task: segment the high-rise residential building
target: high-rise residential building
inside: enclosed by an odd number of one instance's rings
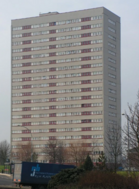
[[[45,161],[43,150],[49,140],[62,140],[67,149],[73,143],[79,143],[88,148],[97,147],[93,153],[97,155],[103,151],[106,152],[106,144],[105,139],[110,126],[114,124],[118,125],[121,121],[121,79],[120,56],[120,17],[103,7],[90,9],[63,13],[53,12],[45,13],[35,17],[25,18],[12,20],[11,33],[11,65],[12,69],[11,86],[11,135],[12,161],[18,156],[18,152],[20,145],[26,145],[28,141],[31,141],[33,147],[38,155],[38,159],[41,163]]]

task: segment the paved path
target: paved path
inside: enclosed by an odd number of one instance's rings
[[[0,174],[0,186],[5,186],[9,187],[14,186],[13,182],[12,181],[12,175],[6,174]]]
[[[13,175],[9,174],[4,174],[0,173],[0,189],[11,189],[9,188],[15,189],[19,189],[19,187],[16,187],[14,184],[12,178],[13,180]],[[24,187],[21,188],[25,189],[31,189],[31,187],[26,187],[28,186]]]

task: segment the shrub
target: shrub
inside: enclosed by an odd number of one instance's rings
[[[96,167],[100,170],[107,170],[107,165],[106,167],[107,160],[104,153],[102,151],[102,153],[98,158],[98,162],[97,160]]]
[[[93,163],[89,155],[87,155],[86,159],[83,165],[83,168],[87,171],[91,171],[93,168]]]
[[[79,177],[84,171],[85,170],[78,168],[74,168],[76,169],[65,169],[59,172],[59,173],[52,177],[48,184],[48,185],[47,189],[55,189],[62,185],[71,184],[73,183],[77,183],[78,179],[79,181]]]
[[[125,177],[114,173],[99,171],[91,171],[93,172],[88,172],[83,175],[80,179],[79,182],[79,187],[84,188],[93,188],[110,189],[138,189],[139,187],[139,183],[138,185],[137,179],[130,177]]]
[[[75,184],[69,184],[67,185],[61,185],[57,188],[60,189],[79,189],[79,187]],[[82,187],[82,189],[83,189],[83,188]]]

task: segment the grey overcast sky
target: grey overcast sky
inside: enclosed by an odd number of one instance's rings
[[[116,14],[121,17],[121,83],[122,95],[121,93],[122,101],[122,105],[121,109],[123,113],[127,108],[127,103],[134,104],[137,96],[137,92],[139,89],[139,46],[138,48],[139,40],[139,0],[76,0],[16,0],[0,0],[0,5],[1,9],[0,14],[0,34],[1,38],[0,45],[0,62],[1,66],[0,71],[0,84],[1,88],[0,93],[0,141],[4,140],[8,140],[10,143],[10,94],[11,64],[10,60],[11,54],[11,47],[10,49],[11,41],[11,20],[16,19],[28,17],[39,16],[39,13],[45,13],[49,12],[58,11],[59,13],[78,10],[99,7],[105,7]]]

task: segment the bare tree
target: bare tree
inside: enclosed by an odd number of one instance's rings
[[[82,164],[85,160],[88,153],[87,149],[84,145],[83,147],[83,144],[79,143],[75,143],[71,144],[68,150],[69,150],[69,156],[73,161],[74,162],[76,163],[76,167],[78,164]]]
[[[31,162],[32,159],[32,162],[36,162],[38,158],[38,156],[36,152],[35,152],[33,147],[31,143],[32,142],[29,142],[25,145],[19,145],[21,144],[17,145],[20,147],[17,152],[18,154],[18,158],[20,161],[24,161]]]
[[[116,172],[118,167],[121,162],[122,150],[122,144],[121,131],[121,127],[118,125],[111,125],[107,134],[107,137],[105,141],[107,154],[107,158],[106,156],[108,162],[112,169]]]
[[[99,156],[103,151],[100,151],[100,147],[98,145],[97,147],[98,139],[93,139],[92,142],[92,144],[90,148],[90,156],[92,160],[92,162],[96,161],[97,160]]]
[[[6,161],[10,156],[10,145],[6,140],[1,142],[0,143],[0,164],[4,164]]]
[[[63,142],[61,141],[58,142],[57,151],[57,162],[61,164],[65,162],[68,158],[67,152],[67,148],[65,148]]]
[[[123,128],[124,136],[124,145],[126,146],[127,154],[128,154],[127,157],[129,161],[129,166],[135,167],[139,169],[139,93],[138,91],[137,97],[137,101],[134,105],[134,106],[128,104],[128,114],[126,111],[125,114],[124,114],[127,120],[127,123],[124,129]]]
[[[74,161],[76,165],[81,165],[85,160],[88,153],[92,152],[92,147],[90,152],[89,149],[91,147],[87,147],[85,144],[81,143],[71,143],[69,147],[65,147],[62,141],[58,140],[50,140],[46,143],[46,147],[43,149],[43,153],[47,154],[46,155],[46,160],[47,160],[52,163],[56,163],[56,162],[60,163],[64,163],[69,161],[73,163]]]
[[[56,162],[60,163],[64,163],[65,162],[67,153],[66,152],[66,148],[65,148],[63,143],[62,141],[54,140],[49,140],[46,145],[47,146],[43,149],[43,153],[47,154],[46,155],[46,160],[47,160],[52,163],[56,163]]]

